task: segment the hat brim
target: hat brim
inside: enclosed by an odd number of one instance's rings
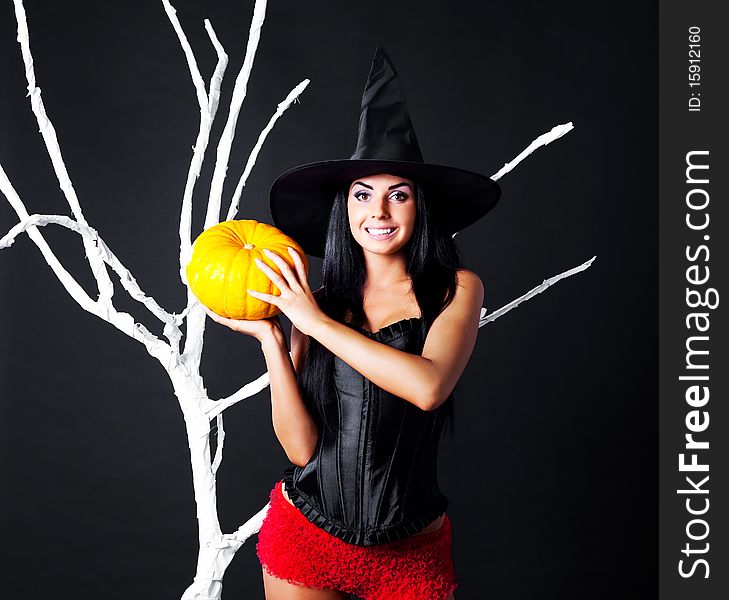
[[[429,209],[433,210],[442,226],[452,235],[478,220],[494,207],[500,197],[500,188],[497,183],[488,177],[477,173],[453,167],[420,162],[370,159],[343,159],[316,162],[298,166],[283,172],[273,183],[270,190],[270,207],[274,224],[285,233],[295,239],[310,256],[323,257],[329,218],[335,195],[340,190],[348,187],[356,178],[381,173],[396,175],[415,181],[424,188]]]

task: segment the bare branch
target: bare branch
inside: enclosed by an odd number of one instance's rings
[[[15,11],[18,28],[18,41],[21,47],[32,110],[35,116],[60,186],[77,222],[82,225],[86,224],[78,199],[65,166],[54,128],[46,113],[41,97],[41,90],[36,85],[32,54],[30,50],[26,13],[21,0],[14,0]],[[84,237],[83,242],[90,266],[98,285],[100,299],[108,300],[114,292],[109,275],[103,262],[88,244],[88,240]]]
[[[58,224],[71,230],[86,238],[96,246],[104,262],[108,264],[119,277],[122,285],[132,298],[142,304],[156,317],[165,324],[176,328],[177,334],[181,336],[181,332],[177,329],[177,317],[169,313],[159,306],[154,298],[146,295],[141,289],[133,275],[120,261],[94,229],[87,225],[81,225],[68,217],[61,215],[49,215],[33,214],[16,224],[0,241],[0,249],[8,247],[14,242],[16,236],[32,227],[43,226],[50,224]]]
[[[553,284],[562,279],[585,270],[590,267],[596,256],[592,258],[580,265],[544,281],[525,294],[506,305],[495,311],[490,315],[485,317],[487,309],[482,307],[479,323],[479,327],[491,322],[517,306],[521,303],[544,291]]]
[[[497,181],[504,175],[512,170],[528,156],[541,146],[545,146],[555,140],[565,135],[574,128],[572,122],[555,126],[548,132],[541,135],[530,143],[528,147],[523,150],[518,156],[508,163],[507,163],[495,174],[490,177],[492,180]],[[459,232],[452,233],[454,239]]]
[[[523,150],[519,155],[511,161],[507,163],[495,174],[491,176],[492,180],[496,181],[509,172],[528,156],[541,146],[545,146],[555,140],[563,136],[573,129],[572,121],[567,123],[555,126],[548,132],[541,135],[530,143],[528,147]]]
[[[222,79],[228,63],[228,57],[222,45],[219,41],[209,20],[204,21],[205,28],[212,43],[216,51],[218,59],[215,69],[210,81],[208,100],[208,109],[213,119],[218,108]]]
[[[164,9],[173,27],[185,55],[196,92],[199,106],[202,110],[207,109],[207,96],[203,79],[201,75],[192,49],[183,31],[176,14],[176,10],[168,0],[162,0]]]
[[[228,57],[218,39],[210,22],[206,18],[205,27],[209,37],[216,51],[218,59],[214,72],[210,80],[207,112],[209,117],[205,121],[201,118],[200,129],[188,175],[180,221],[180,277],[183,284],[187,287],[186,266],[191,259],[192,249],[191,226],[192,204],[192,194],[195,180],[199,177],[201,167],[208,144],[211,127],[218,109],[221,85],[228,61]],[[188,288],[187,293],[187,307],[183,314],[187,314],[196,306],[197,300]],[[199,330],[201,336],[204,328],[204,321]]]
[[[260,31],[265,18],[266,0],[256,0],[243,64],[236,79],[227,121],[217,147],[216,161],[211,186],[204,226],[205,229],[218,223],[220,219],[220,208],[224,181],[227,170],[239,112],[247,92],[247,86],[260,36]]]
[[[72,297],[82,308],[113,325],[131,337],[143,343],[151,353],[155,349],[155,356],[161,355],[162,344],[170,355],[171,348],[140,324],[135,322],[131,315],[116,310],[110,300],[99,300],[95,302],[90,299],[83,289],[50,252],[53,259],[58,265],[54,266],[41,245],[34,239],[60,281]],[[108,248],[95,230],[86,225],[81,225],[68,217],[60,215],[46,215],[34,214],[17,224],[4,236],[0,239],[0,250],[9,247],[19,234],[27,230],[33,240],[32,232],[39,233],[36,228],[52,224],[61,225],[81,235],[88,243],[89,247],[96,247],[96,252],[104,254],[112,265],[120,270],[120,277],[129,285],[137,285],[133,278]],[[172,327],[181,336],[180,330],[174,325],[173,317],[159,308],[154,300],[145,296],[137,286],[135,298],[167,324],[166,331]],[[0,178],[0,185],[6,194],[4,183]],[[43,239],[44,246],[50,250]]]
[[[206,93],[204,82],[199,70],[193,51],[176,15],[176,11],[168,0],[162,0],[167,15],[174,29],[184,53],[197,97],[200,113],[200,123],[196,141],[193,147],[193,155],[188,171],[183,197],[179,227],[180,247],[179,261],[180,265],[180,279],[187,286],[185,268],[191,258],[191,245],[192,198],[195,184],[199,176],[209,140],[210,133],[218,105],[222,80],[227,64],[228,58],[213,29],[208,20],[205,20],[205,28],[218,56],[218,61],[210,83],[210,94]],[[188,309],[193,301],[188,293]]]
[[[247,164],[234,192],[227,215],[226,220],[231,220],[235,218],[239,208],[239,202],[242,190],[253,167],[262,146],[277,120],[298,97],[308,85],[311,80],[305,79],[296,86],[278,106],[276,111],[260,134],[256,143],[248,158]]]
[[[270,506],[270,501],[257,513],[242,525],[233,534],[224,534],[223,538],[231,542],[238,542],[238,546],[242,544],[252,535],[260,531],[261,526]]]
[[[255,380],[248,383],[232,395],[226,398],[216,401],[209,401],[206,405],[205,412],[211,420],[226,409],[243,400],[256,394],[263,389],[269,384],[269,374],[266,372]]]
[[[97,303],[89,297],[85,290],[79,285],[60,262],[38,229],[34,226],[28,229],[28,234],[32,241],[37,245],[45,259],[59,280],[81,307],[90,312],[95,313]],[[18,215],[23,219],[29,218],[27,211],[6,175],[0,164],[0,189],[7,198]],[[2,238],[7,248],[13,241],[6,241],[7,235]]]

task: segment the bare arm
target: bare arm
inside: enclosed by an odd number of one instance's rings
[[[289,460],[296,465],[304,466],[314,453],[318,439],[318,432],[316,424],[304,403],[300,393],[293,364],[287,350],[285,336],[279,327],[273,327],[270,334],[260,337],[261,347],[269,373],[273,429]],[[292,332],[292,353],[299,367],[303,358],[301,338],[296,339]]]
[[[456,291],[452,302],[436,319],[429,330],[421,356],[398,350],[367,337],[331,319],[323,319],[311,330],[311,335],[332,352],[376,385],[425,410],[434,410],[447,399],[464,371],[472,352],[477,335],[480,312],[484,296],[483,284],[476,273],[461,269],[458,273]]]
[[[318,435],[317,428],[301,397],[294,368],[299,369],[306,349],[300,333],[292,334],[292,353],[294,357],[294,365],[289,355],[285,338],[278,317],[253,321],[229,319],[216,314],[203,305],[203,310],[216,322],[226,326],[235,331],[250,335],[259,341],[268,369],[271,395],[272,421],[275,433],[288,458],[291,462],[303,467],[313,454],[317,445]]]
[[[484,292],[481,280],[475,273],[465,270],[458,271],[456,290],[452,301],[435,320],[430,329],[421,356],[401,351],[369,338],[334,320],[321,310],[308,285],[304,264],[297,252],[287,248],[294,261],[294,269],[279,256],[272,252],[263,250],[280,269],[280,274],[261,261],[255,262],[279,289],[280,294],[276,295],[247,290],[250,295],[273,304],[282,310],[301,332],[313,338],[376,385],[425,410],[434,410],[449,396],[465,368],[475,344]]]

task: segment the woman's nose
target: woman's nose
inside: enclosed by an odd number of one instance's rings
[[[380,218],[381,217],[385,218],[389,216],[387,210],[387,198],[381,198],[381,199],[374,201],[371,206],[372,212],[372,217]]]

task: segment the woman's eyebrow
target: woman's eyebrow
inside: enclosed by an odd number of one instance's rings
[[[388,190],[391,190],[400,187],[404,186],[411,187],[407,182],[402,182],[388,187]],[[352,185],[354,186],[359,184],[371,190],[375,189],[371,186],[361,181],[357,181]]]

